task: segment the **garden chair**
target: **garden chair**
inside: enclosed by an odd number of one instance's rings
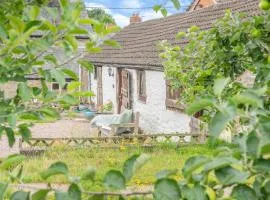
[[[121,113],[122,114],[104,115],[99,115],[92,120],[91,125],[93,127],[99,128],[98,129],[98,135],[101,136],[102,134],[106,136],[111,136],[120,135],[129,132],[133,131],[134,134],[138,134],[139,130],[139,112],[137,112],[133,114],[131,110],[126,110]]]

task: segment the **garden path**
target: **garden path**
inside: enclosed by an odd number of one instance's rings
[[[31,128],[32,133],[32,137],[39,138],[59,138],[80,137],[87,137],[94,136],[96,135],[95,131],[91,130],[89,121],[86,121],[78,119],[63,119],[58,121],[50,123],[43,123],[37,124]],[[14,148],[9,148],[7,139],[4,135],[0,140],[0,158],[5,157],[11,154],[19,153],[19,149],[18,138],[16,144],[12,147]]]

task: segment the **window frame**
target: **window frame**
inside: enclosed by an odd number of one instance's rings
[[[172,89],[171,81],[167,80],[165,81],[166,87],[166,96],[165,105],[167,110],[177,111],[179,112],[183,112],[185,108],[185,105],[179,102],[179,100],[181,96],[182,90],[181,88],[177,89]]]
[[[147,99],[146,84],[146,74],[145,70],[137,70],[137,92],[138,100],[141,102],[146,104]],[[144,83],[142,87],[142,82]],[[143,87],[145,88],[142,88]]]

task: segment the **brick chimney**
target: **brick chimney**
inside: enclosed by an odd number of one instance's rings
[[[138,23],[142,22],[142,18],[140,17],[138,13],[134,13],[130,18],[130,24]]]

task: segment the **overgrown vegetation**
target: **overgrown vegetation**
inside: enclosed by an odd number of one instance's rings
[[[188,36],[190,41],[184,51],[166,44],[164,58],[167,58],[166,73],[175,86],[183,87],[187,102],[191,102],[202,90],[204,97],[196,98],[196,102],[188,107],[187,112],[191,114],[204,109],[204,113],[210,120],[209,132],[213,138],[217,138],[226,128],[230,129],[235,137],[233,141],[237,148],[229,148],[225,146],[218,148],[213,156],[201,155],[189,158],[182,169],[184,180],[174,176],[176,172],[172,169],[160,171],[154,184],[153,199],[164,200],[186,199],[191,200],[224,199],[251,200],[257,199],[261,200],[270,199],[270,138],[269,87],[270,83],[269,52],[269,36],[270,18],[268,12],[259,17],[244,18],[240,15],[233,15],[229,13],[212,30],[205,32],[198,32],[197,28],[193,27],[186,33],[180,33],[179,36]],[[33,71],[33,67],[38,63],[32,61],[39,61],[39,51],[32,52],[32,50],[41,45],[39,40],[35,41],[28,40],[32,32],[45,27],[49,32],[50,37],[45,36],[45,44],[53,45],[51,38],[56,39],[65,47],[75,48],[71,34],[78,34],[78,29],[72,30],[74,23],[80,23],[95,24],[94,28],[97,33],[103,34],[108,32],[95,22],[80,20],[78,6],[69,3],[65,0],[60,0],[62,14],[60,26],[54,26],[48,22],[39,24],[37,19],[38,7],[31,7],[30,18],[19,18],[3,13],[4,19],[1,23],[0,40],[3,45],[0,50],[1,67],[0,76],[2,82],[13,80],[20,82],[18,89],[18,95],[13,99],[8,99],[1,98],[2,111],[1,133],[5,131],[12,145],[14,141],[14,133],[17,129],[16,117],[17,113],[27,113],[27,117],[34,113],[29,112],[26,102],[35,96],[41,95],[44,100],[49,93],[45,86],[40,90],[28,87],[24,78],[25,74]],[[63,162],[58,161],[40,174],[43,179],[47,181],[58,175],[63,175],[70,184],[67,192],[53,190],[50,188],[33,193],[22,191],[18,191],[11,194],[11,199],[46,199],[49,193],[53,194],[56,199],[69,199],[80,200],[83,196],[80,181],[94,181],[95,169],[90,168],[79,177],[75,177],[71,174],[67,165]],[[149,159],[147,154],[135,154],[124,162],[123,168],[117,169],[111,169],[104,175],[103,182],[104,188],[109,191],[122,190],[126,189],[127,184]],[[3,160],[0,168],[9,172],[11,182],[21,180],[23,169],[21,164],[25,158],[19,154]],[[236,84],[237,77],[247,70],[251,71],[256,77],[252,87]],[[46,80],[50,81],[52,77],[61,82],[63,72],[56,65],[56,69],[47,71],[39,68]],[[30,136],[26,125],[18,125],[19,133],[26,139]],[[8,183],[0,183],[0,199],[4,198]],[[59,101],[68,104],[73,102],[74,93]],[[87,49],[95,52],[101,50],[91,41]],[[265,10],[269,9],[269,0],[262,0],[264,5],[259,5]],[[161,5],[154,8],[166,14]],[[52,113],[47,110],[37,110],[36,113]],[[60,38],[56,37],[56,33],[67,34]],[[86,61],[81,61],[81,64],[90,68]],[[92,199],[106,199],[103,195]],[[179,7],[177,1],[172,0],[174,4]],[[116,42],[108,42],[115,46]],[[125,199],[122,195],[119,199]],[[23,13],[18,10],[18,14]],[[23,54],[23,57],[17,56]],[[188,56],[188,52],[192,57]],[[179,74],[185,78],[181,78]]]
[[[144,148],[139,146],[135,147],[127,147],[123,145],[119,149],[113,148],[98,148],[98,147],[90,149],[84,148],[79,149],[77,148],[72,148],[65,146],[61,146],[51,149],[40,156],[27,158],[22,164],[24,167],[24,172],[21,180],[24,183],[39,183],[46,182],[40,175],[41,172],[46,170],[51,164],[60,160],[64,162],[68,165],[70,174],[75,177],[82,176],[85,170],[90,167],[97,169],[95,178],[95,182],[87,181],[83,181],[82,185],[85,191],[103,191],[103,177],[110,169],[121,170],[123,163],[130,157],[135,154],[140,154],[145,153],[150,156],[150,160],[131,180],[128,186],[135,186],[139,188],[151,185],[155,182],[155,174],[159,172],[162,169],[178,170],[174,177],[182,177],[182,176],[179,170],[190,156],[200,155],[198,154],[203,153],[206,155],[212,155],[211,148],[207,145],[201,145],[185,146],[176,148],[169,144],[167,145],[161,145],[157,147]],[[49,180],[51,183],[68,184],[68,180],[63,176],[59,176]],[[8,174],[2,171],[0,181],[7,180]]]

